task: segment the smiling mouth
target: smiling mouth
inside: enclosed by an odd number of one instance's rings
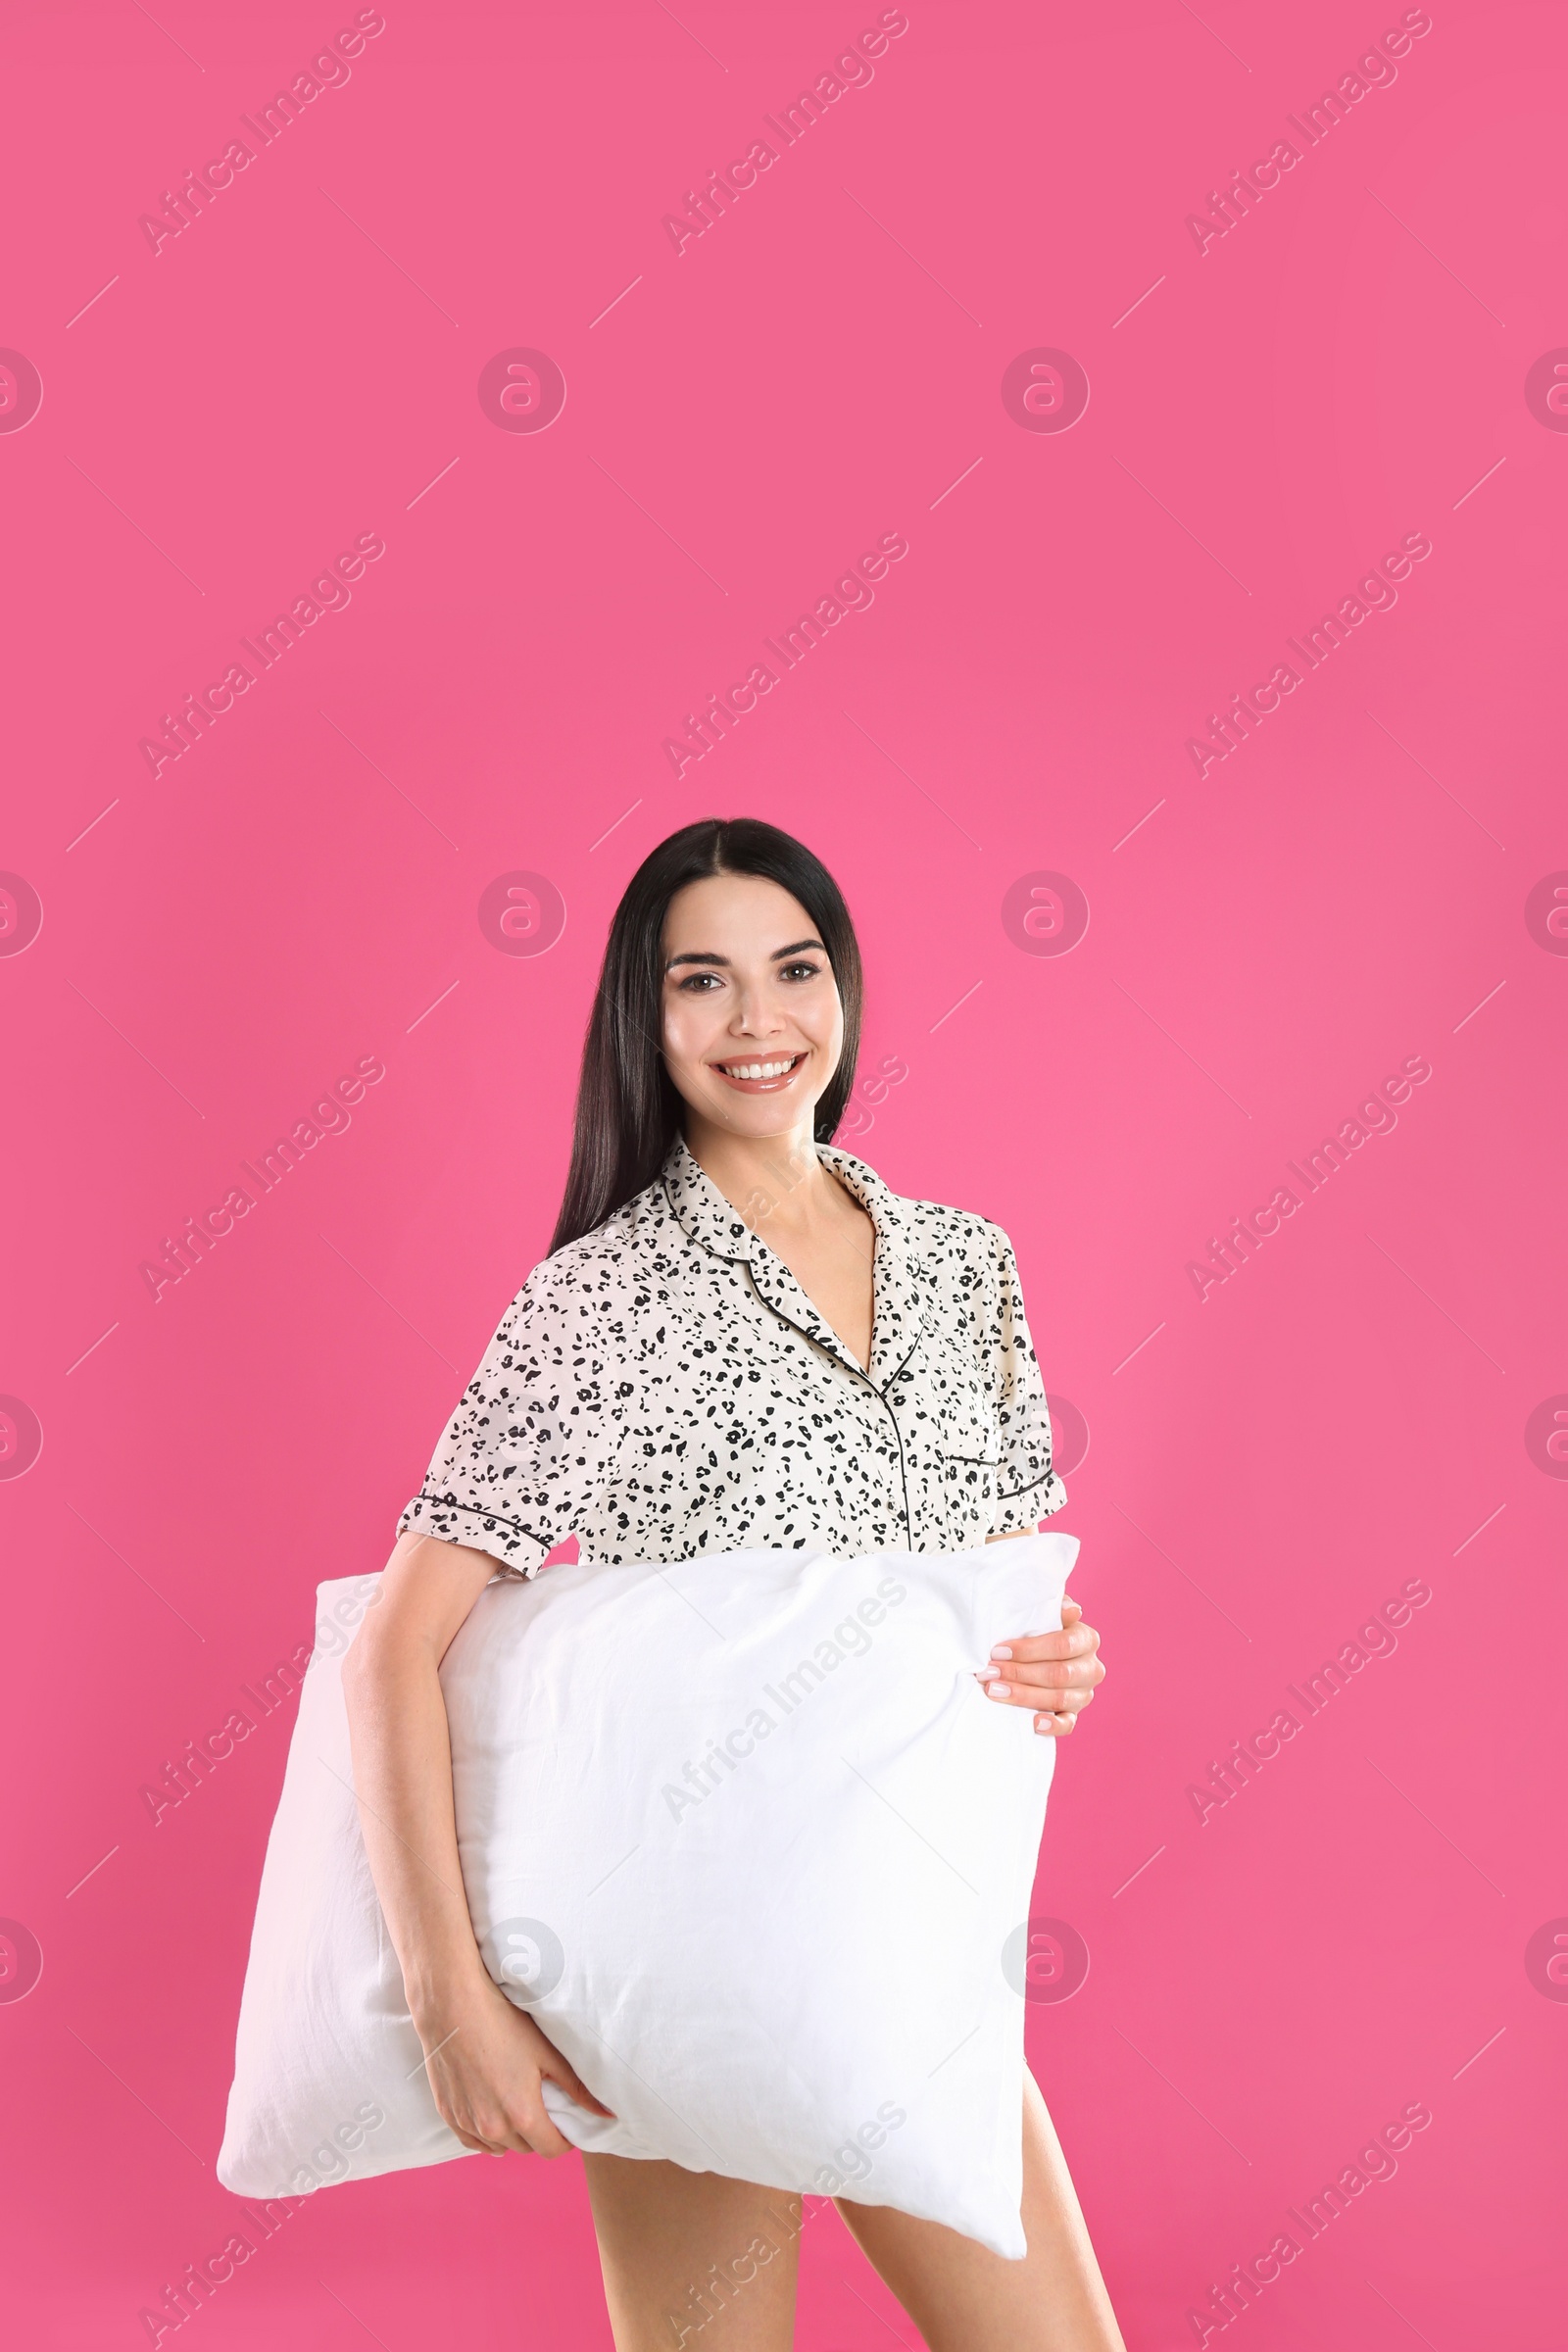
[[[776,1091],[790,1083],[807,1056],[804,1051],[788,1055],[756,1056],[712,1065],[738,1091],[755,1094]]]

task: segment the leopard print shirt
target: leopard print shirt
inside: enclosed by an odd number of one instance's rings
[[[586,1561],[672,1563],[699,1554],[747,1548],[825,1550],[846,1557],[878,1551],[955,1552],[1040,1523],[1067,1501],[1054,1468],[1047,1402],[1007,1234],[978,1214],[899,1196],[848,1152],[820,1144],[817,1154],[865,1208],[875,1225],[873,1338],[863,1368],[817,1311],[782,1259],[744,1222],[678,1137],[658,1179],[596,1229],[538,1264],[512,1303],[438,1445],[419,1494],[405,1508],[398,1527],[488,1551],[509,1575],[530,1577],[569,1534]]]

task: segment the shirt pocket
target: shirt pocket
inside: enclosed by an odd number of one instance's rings
[[[935,1445],[945,1460],[955,1463],[997,1468],[1001,1458],[1001,1432],[996,1400],[990,1389],[978,1376],[959,1374],[949,1376],[937,1396]]]
[[[1001,1469],[1001,1432],[994,1399],[979,1379],[953,1381],[940,1399],[936,1443],[949,1508],[966,1524],[989,1530],[994,1516]]]

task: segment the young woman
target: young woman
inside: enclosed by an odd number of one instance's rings
[[[644,860],[615,911],[586,1043],[570,1174],[552,1249],[514,1299],[444,1435],[344,1670],[368,1852],[441,2114],[469,2148],[559,2155],[568,2148],[541,2101],[546,2078],[595,2113],[609,2112],[484,1969],[463,1897],[439,1661],[495,1574],[529,1576],[570,1532],[586,1559],[668,1561],[744,1547],[951,1552],[1032,1530],[1066,1500],[1053,1467],[1047,1407],[1006,1235],[977,1215],[894,1195],[860,1160],[829,1146],[855,1076],[862,997],[859,954],[844,898],[818,859],[791,837],[755,819],[705,820],[673,834]],[[798,2238],[778,2244],[778,2191],[665,2162],[583,2155],[617,2352],[780,2352],[792,2342]],[[1122,2352],[1122,2343],[1044,2100],[1026,2069],[1021,2088],[1026,2259],[1010,2263],[946,2227],[842,2198],[841,2217],[936,2352]],[[1102,1676],[1096,1636],[1069,1603],[1066,1631],[1004,1644],[987,1679],[993,1699],[1032,1709],[1040,1735],[1066,1735]],[[737,2287],[732,2259],[760,2240],[770,2249]]]

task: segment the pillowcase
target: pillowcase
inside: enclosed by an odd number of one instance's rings
[[[665,1566],[579,1563],[487,1586],[442,1660],[462,1868],[475,1936],[492,1977],[569,2061],[616,2119],[591,2116],[551,2083],[543,2095],[559,2130],[578,2147],[712,2171],[793,2193],[845,2196],[941,2222],[1011,2259],[1027,2251],[1020,2219],[1023,1983],[1008,1953],[1027,1918],[1056,1741],[1035,1734],[1030,1710],[993,1703],[973,1677],[999,1640],[1055,1628],[1078,1539],[1041,1533],[953,1555],[735,1551]],[[340,1655],[379,1578],[323,1583],[318,1627],[263,1873],[218,2179],[242,2195],[274,2197],[470,2153],[439,2118],[371,1879],[354,1798]]]

